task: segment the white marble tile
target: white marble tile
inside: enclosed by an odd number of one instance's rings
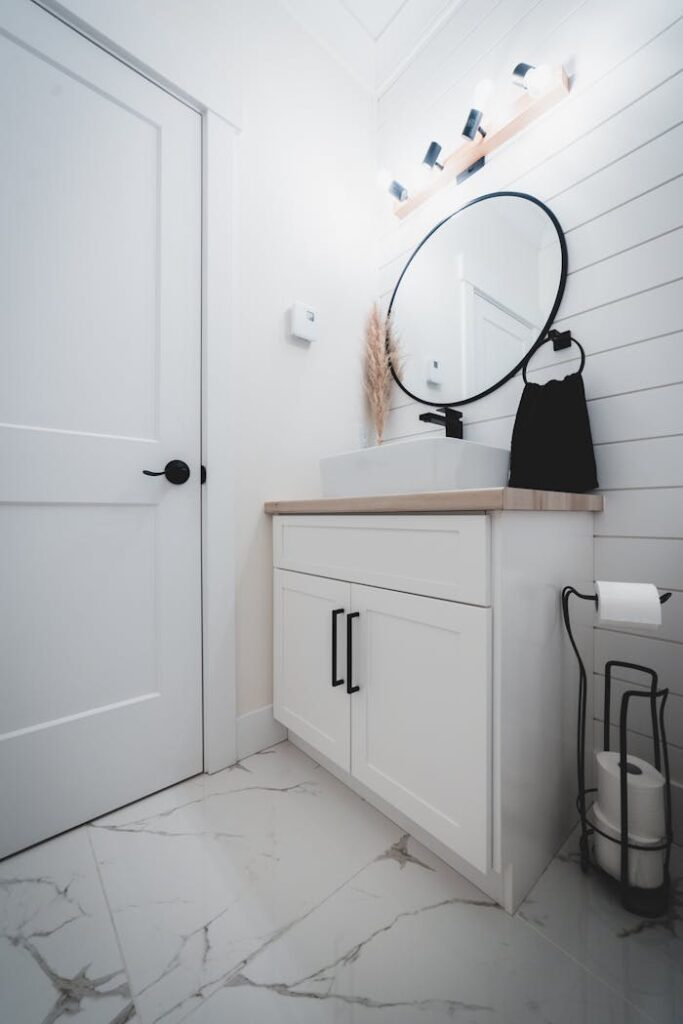
[[[400,838],[400,830],[293,746],[282,744],[218,775],[201,777],[98,821],[90,831],[142,1023],[176,1024],[208,997],[241,962],[295,920],[304,915]]]
[[[133,1004],[120,953],[86,832],[79,829],[0,863],[0,1019],[5,1024],[53,1024],[59,1021],[73,1021],[77,1024],[132,1024],[135,1019]]]
[[[189,1024],[226,1024],[255,1021],[265,1024],[437,1024],[448,1021],[511,1024],[645,1024],[646,1018],[518,918],[513,918],[413,840],[405,838],[366,867],[320,905],[247,956],[205,1003],[189,1016]]]
[[[652,920],[641,919],[624,910],[620,903],[616,886],[595,872],[583,876],[578,863],[578,830],[552,863],[520,909],[520,916],[537,928],[540,934],[560,947],[639,1007],[657,1024],[672,1024],[683,1020],[683,849],[673,846],[671,866],[673,896],[669,914],[664,918]]]

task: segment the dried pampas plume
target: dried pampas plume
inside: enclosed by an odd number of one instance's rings
[[[365,342],[364,386],[378,444],[382,443],[389,407],[392,383],[391,365],[399,376],[401,369],[401,359],[398,345],[390,319],[382,316],[376,303],[372,308],[367,320]]]

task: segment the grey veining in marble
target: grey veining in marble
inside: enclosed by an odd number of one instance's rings
[[[158,1024],[442,1024],[670,1024],[683,1019],[680,898],[665,919],[649,923],[624,912],[602,879],[580,875],[571,839],[514,918],[287,742],[214,776],[200,776],[0,864],[0,1021],[4,1024]],[[674,857],[677,893],[682,894],[683,850]]]
[[[44,844],[0,864],[0,1020],[9,1024],[44,1024],[75,1020],[82,1024],[133,1024],[135,1013],[131,993],[100,883],[86,830],[80,830]]]

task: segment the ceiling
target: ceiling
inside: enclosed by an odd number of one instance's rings
[[[453,12],[463,0],[283,0],[290,13],[367,89],[376,95],[383,93],[416,54]]]
[[[405,5],[408,0],[367,0],[340,0],[341,3],[359,23],[371,37],[375,43]]]

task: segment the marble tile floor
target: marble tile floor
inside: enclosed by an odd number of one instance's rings
[[[180,1024],[439,1024],[453,1021],[464,1024],[634,1024],[683,1022],[683,851],[676,850],[677,901],[667,919],[648,923],[624,912],[599,878],[582,876],[576,863],[576,840],[572,837],[513,918],[289,743],[282,743],[214,776],[200,776],[0,863],[0,1024]]]

